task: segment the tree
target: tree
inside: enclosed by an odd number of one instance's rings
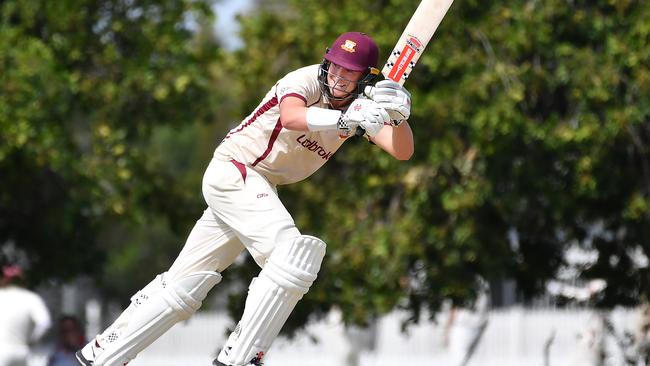
[[[200,206],[194,192],[187,192],[183,177],[176,176],[169,158],[178,154],[159,150],[160,155],[152,156],[155,130],[221,122],[214,101],[220,95],[208,92],[211,79],[210,67],[221,52],[214,40],[196,31],[213,20],[209,1],[96,1],[52,1],[5,1],[0,4],[0,131],[0,246],[16,246],[29,257],[33,283],[48,278],[68,278],[83,273],[108,276],[113,290],[131,291],[118,285],[123,282],[136,286],[132,278],[128,281],[119,280],[134,272],[148,277],[161,266],[162,260],[152,260],[147,271],[136,271],[138,259],[154,257],[178,248],[174,235],[186,230]],[[137,240],[138,234],[155,239],[145,251]],[[192,188],[201,177],[191,179]],[[5,255],[0,261],[12,260]]]
[[[396,308],[407,308],[416,321],[424,308],[435,312],[444,297],[460,302],[473,298],[476,279],[514,278],[526,299],[537,295],[564,262],[563,253],[570,244],[597,250],[599,257],[583,278],[605,278],[609,283],[599,305],[633,304],[650,292],[648,267],[636,259],[650,255],[649,62],[649,3],[638,1],[511,1],[489,3],[472,0],[454,3],[407,85],[413,96],[412,124],[416,135],[416,154],[410,162],[399,163],[361,139],[347,143],[322,170],[305,182],[279,189],[302,231],[322,237],[328,244],[328,254],[316,285],[299,305],[285,330],[291,331],[336,306],[342,308],[345,322],[363,324]],[[365,30],[377,40],[384,60],[417,4],[415,0],[335,0],[328,3],[266,0],[258,2],[258,10],[241,18],[244,48],[230,53],[220,49],[207,29],[212,19],[208,0],[140,1],[8,1],[0,3],[0,247],[13,245],[28,253],[39,279],[96,272],[111,294],[130,294],[168,265],[204,204],[199,193],[201,173],[215,144],[228,127],[247,115],[276,80],[291,69],[320,61],[327,45],[342,31]],[[257,268],[249,264],[228,270],[229,280],[247,282]]]
[[[632,304],[648,291],[648,267],[635,270],[630,264],[635,253],[650,254],[649,116],[648,27],[649,5],[640,1],[550,2],[516,1],[493,3],[470,1],[454,3],[406,86],[413,94],[412,124],[416,135],[416,156],[406,164],[399,163],[360,140],[347,145],[311,180],[279,190],[282,196],[301,197],[287,203],[302,230],[325,238],[329,253],[318,281],[297,311],[305,318],[339,305],[347,322],[363,323],[397,307],[408,307],[416,320],[424,307],[435,311],[445,296],[460,302],[472,296],[476,275],[493,280],[512,276],[526,299],[537,295],[563,262],[564,248],[574,243],[599,250],[599,264],[585,277],[610,280],[601,305]],[[243,20],[244,48],[235,55],[241,68],[242,81],[251,94],[243,100],[256,100],[276,78],[296,66],[320,62],[324,48],[341,32],[358,29],[374,36],[385,58],[418,2],[414,1],[336,1],[327,3],[265,1],[266,7]],[[283,3],[282,11],[274,11],[277,3]]]

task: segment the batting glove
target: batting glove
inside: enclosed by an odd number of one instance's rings
[[[342,131],[344,127],[350,131],[356,129],[357,125],[366,130],[366,134],[371,137],[376,135],[384,126],[386,124],[390,124],[390,117],[387,111],[376,102],[372,100],[364,98],[358,98],[352,102],[345,113],[341,117],[339,124],[339,131]]]
[[[372,86],[366,87],[364,91],[365,95],[376,102],[387,111],[390,117],[390,125],[397,126],[409,118],[411,105],[411,96],[409,92],[398,83],[391,80],[383,80]]]

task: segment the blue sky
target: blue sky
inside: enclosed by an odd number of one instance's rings
[[[224,47],[231,50],[242,46],[241,40],[237,36],[237,32],[239,28],[235,17],[239,14],[244,13],[251,8],[253,4],[253,0],[220,0],[222,1],[217,1],[213,8],[217,16],[217,22],[215,26],[218,30],[217,34],[223,42]]]

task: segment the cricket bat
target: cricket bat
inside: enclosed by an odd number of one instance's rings
[[[396,82],[403,85],[418,61],[423,52],[454,0],[422,0],[402,33],[382,70],[383,76]]]
[[[388,58],[381,72],[386,79],[390,79],[402,85],[408,78],[423,52],[454,0],[422,0],[409,21]],[[356,133],[357,137],[362,135],[366,132],[361,127],[357,127]]]

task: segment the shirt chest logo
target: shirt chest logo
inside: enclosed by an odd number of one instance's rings
[[[297,142],[308,150],[316,154],[322,158],[322,159],[327,160],[332,156],[332,152],[326,151],[323,147],[319,145],[317,141],[308,139],[305,134],[301,134],[296,140]]]

